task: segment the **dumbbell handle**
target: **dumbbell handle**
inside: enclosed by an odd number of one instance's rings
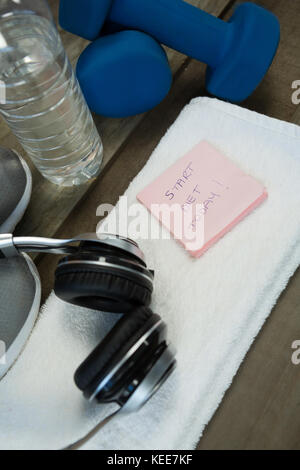
[[[137,29],[149,34],[161,43],[207,64],[212,67],[218,66],[224,54],[226,47],[226,43],[230,41],[231,29],[229,24],[217,18],[182,0],[113,0],[112,6],[109,13],[109,19],[112,21],[128,28]]]

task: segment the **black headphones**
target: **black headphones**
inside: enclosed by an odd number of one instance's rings
[[[19,255],[23,252],[41,252],[68,255],[59,261],[55,276],[55,293],[61,299],[72,304],[103,311],[124,314],[105,338],[79,367],[75,373],[74,379],[77,386],[90,401],[94,399],[101,403],[115,402],[125,411],[130,412],[139,409],[154,394],[175,368],[176,363],[175,354],[171,345],[167,344],[166,337],[167,327],[160,317],[149,309],[153,287],[154,272],[148,269],[142,252],[134,241],[115,235],[84,235],[68,240],[62,240],[33,237],[14,237],[10,234],[0,235],[0,257],[9,257]]]

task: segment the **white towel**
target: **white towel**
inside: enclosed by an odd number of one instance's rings
[[[168,323],[170,339],[177,349],[178,366],[176,372],[142,410],[135,414],[117,417],[93,438],[85,447],[92,449],[191,449],[195,447],[206,425],[220,403],[246,353],[292,274],[300,263],[300,190],[300,128],[217,100],[200,98],[194,100],[185,108],[156,149],[144,168],[131,184],[126,193],[130,203],[136,202],[136,194],[164,170],[200,141],[205,138],[239,165],[242,169],[264,183],[269,193],[268,200],[239,224],[199,259],[192,259],[175,240],[140,241],[150,267],[154,267],[156,274],[152,307]],[[88,404],[73,383],[72,374],[79,364],[105,334],[115,320],[115,316],[69,306],[60,301],[52,294],[43,308],[37,325],[20,359],[0,384],[0,448],[61,448],[87,433],[111,408]]]

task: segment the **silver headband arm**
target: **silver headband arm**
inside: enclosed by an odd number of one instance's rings
[[[114,235],[104,234],[85,234],[69,239],[57,239],[34,237],[15,237],[11,234],[0,234],[0,257],[9,257],[16,256],[22,252],[34,252],[58,254],[73,254],[78,252],[80,248],[80,243],[88,241],[111,246],[132,254],[142,260],[144,260],[144,256],[142,252],[134,241]]]
[[[78,240],[62,240],[45,238],[33,237],[14,237],[10,234],[0,235],[0,251],[4,257],[18,256],[21,252],[35,252],[61,254],[70,254],[78,252],[78,246],[71,246],[71,242],[72,243],[78,242]]]

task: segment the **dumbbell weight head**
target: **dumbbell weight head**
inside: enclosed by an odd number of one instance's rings
[[[178,0],[142,0],[89,0],[84,2],[84,9],[80,0],[61,0],[60,13],[60,24],[67,30],[90,39],[97,37],[106,19],[114,23],[130,29],[140,30],[150,35],[158,41],[174,49],[203,62],[208,65],[207,88],[210,93],[218,97],[234,102],[238,102],[247,98],[259,84],[267,71],[274,57],[278,46],[280,34],[280,28],[277,18],[270,12],[252,3],[246,2],[238,7],[230,21],[226,22],[214,17],[184,1]],[[91,11],[98,11],[94,16]]]
[[[166,53],[156,41],[144,33],[133,31],[124,31],[99,38],[88,46],[79,58],[77,65],[77,76],[84,95],[91,110],[104,116],[113,117],[124,117],[144,112],[156,106],[166,95],[170,89],[172,82],[172,73],[168,63]]]
[[[98,37],[111,7],[113,0],[61,0],[59,7],[59,20],[62,28],[74,34],[89,40],[93,40]]]
[[[206,78],[206,89],[213,95],[229,101],[238,102],[242,101],[252,94],[267,72],[272,62],[277,50],[280,38],[280,28],[279,23],[276,17],[266,10],[248,2],[239,6],[235,11],[228,24],[231,29],[228,41],[228,45],[223,57],[218,65],[214,67],[208,67]]]

